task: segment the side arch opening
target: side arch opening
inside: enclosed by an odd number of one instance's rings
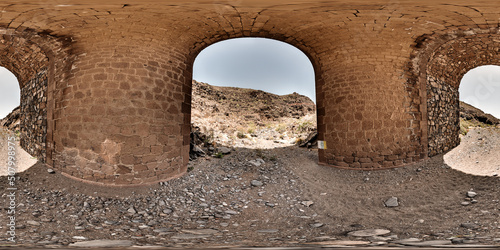
[[[487,176],[498,176],[500,173],[500,167],[497,162],[500,155],[500,113],[500,66],[492,65],[483,65],[470,70],[462,78],[458,89],[460,98],[459,109],[459,130],[460,144],[448,153],[444,155],[444,160],[446,164],[455,169],[469,174]]]

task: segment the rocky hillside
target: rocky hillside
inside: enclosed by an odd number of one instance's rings
[[[465,135],[469,129],[469,128],[474,127],[494,127],[500,125],[500,119],[497,118],[490,114],[485,113],[481,110],[469,104],[460,101],[460,126],[461,134]]]
[[[281,96],[259,90],[231,87],[219,87],[199,82],[193,80],[193,109],[202,113],[213,114],[222,114],[228,117],[243,117],[247,120],[261,121],[265,121],[269,120],[276,121],[283,117],[300,118],[306,115],[315,113],[315,105],[308,97],[295,93]]]
[[[2,119],[0,121],[0,127],[6,128],[7,129],[11,131],[16,131],[20,130],[20,107],[18,106],[8,115]]]
[[[295,93],[281,96],[258,90],[230,87],[219,87],[199,82],[193,80],[192,115],[192,123],[194,127],[217,143],[225,146],[259,148],[272,148],[282,146],[290,146],[305,139],[316,127],[316,112],[315,105],[308,97]]]

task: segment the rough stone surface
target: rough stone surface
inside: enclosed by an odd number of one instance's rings
[[[210,1],[171,1],[167,4],[157,0],[127,4],[114,0],[101,4],[56,5],[29,0],[24,2],[3,3],[0,23],[0,62],[18,77],[23,95],[22,143],[28,152],[33,152],[56,170],[78,179],[112,185],[148,184],[170,179],[186,173],[189,156],[192,68],[196,56],[205,47],[225,39],[250,36],[270,38],[286,42],[302,50],[312,62],[315,72],[317,102],[318,140],[326,142],[327,148],[319,150],[319,163],[349,169],[377,169],[397,167],[448,151],[458,144],[458,89],[461,77],[470,69],[487,64],[500,64],[497,54],[499,47],[498,6],[487,1],[477,1],[423,0],[416,5],[411,1],[329,2],[309,1],[292,4],[281,0],[269,2],[238,1],[234,3],[217,4]]]
[[[386,207],[395,207],[399,206],[399,202],[397,197],[392,197],[388,199],[384,202],[384,203]]]
[[[385,235],[390,233],[390,230],[380,229],[365,229],[367,230],[362,230],[350,232],[349,231],[348,235],[356,237],[371,237],[376,236]]]
[[[104,247],[102,248],[109,247],[128,247],[132,245],[132,241],[126,240],[94,240],[90,241],[86,241],[73,243],[68,246],[72,246],[71,247],[93,248]]]

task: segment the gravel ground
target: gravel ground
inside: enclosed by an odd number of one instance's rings
[[[16,244],[24,246],[63,246],[91,240],[129,240],[134,245],[156,245],[176,247],[257,246],[349,245],[356,244],[371,246],[378,245],[393,246],[412,238],[416,241],[443,240],[446,244],[500,244],[500,182],[499,178],[469,175],[452,169],[445,165],[441,156],[402,168],[379,171],[357,171],[336,169],[317,165],[317,151],[292,147],[266,150],[234,149],[222,158],[202,157],[190,163],[191,172],[180,178],[153,186],[129,188],[115,188],[92,186],[67,179],[58,172],[50,173],[45,165],[40,163],[17,176],[16,186]],[[2,195],[4,207],[0,214],[0,246],[9,244],[7,231],[9,194],[6,190]],[[348,233],[366,229],[384,229],[382,236],[356,236]],[[8,177],[0,177],[0,186],[8,187]]]
[[[444,158],[445,163],[455,169],[469,174],[487,176],[495,176],[500,177],[500,128],[471,128],[467,134],[461,138],[462,141],[460,145],[445,155]]]

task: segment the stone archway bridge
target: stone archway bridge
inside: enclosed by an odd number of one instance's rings
[[[462,76],[470,69],[485,64],[500,64],[500,5],[497,0],[474,1],[456,0],[426,0],[288,1],[266,1],[258,0],[232,1],[192,0],[98,1],[53,0],[43,1],[0,1],[0,65],[9,69],[18,77],[22,91],[22,145],[31,153],[68,176],[90,182],[111,185],[129,185],[153,183],[177,177],[186,172],[189,147],[192,66],[195,58],[202,49],[221,40],[239,37],[264,37],[286,42],[300,49],[309,57],[315,69],[319,139],[326,141],[328,148],[319,151],[319,163],[350,169],[380,169],[397,167],[448,151],[458,144],[458,87]]]

